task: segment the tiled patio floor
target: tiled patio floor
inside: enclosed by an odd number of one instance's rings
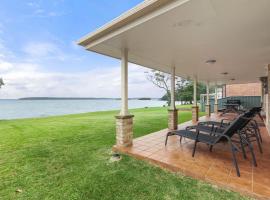
[[[183,139],[182,144],[179,143],[179,137],[175,136],[169,137],[168,144],[165,148],[164,142],[167,129],[157,132],[135,139],[133,147],[117,149],[119,151],[133,156],[137,158],[147,160],[164,168],[177,172],[181,172],[185,175],[204,180],[217,185],[257,198],[266,199],[270,199],[270,137],[265,127],[263,125],[261,129],[263,140],[263,154],[260,154],[256,145],[254,145],[258,166],[259,167],[252,167],[250,154],[247,152],[248,157],[247,161],[243,159],[241,152],[237,153],[237,159],[240,169],[241,177],[237,177],[231,159],[231,154],[227,145],[222,143],[215,146],[213,152],[209,152],[208,146],[199,142],[194,159],[191,155],[194,142],[187,139]],[[191,124],[191,121],[178,126],[180,130]],[[220,120],[220,117],[212,116],[212,120]],[[203,116],[199,121],[210,120],[204,117]]]

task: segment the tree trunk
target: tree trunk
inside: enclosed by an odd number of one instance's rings
[[[167,90],[167,102],[168,106],[171,106],[171,94],[169,90]]]

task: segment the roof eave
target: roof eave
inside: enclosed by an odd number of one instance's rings
[[[88,34],[77,41],[77,44],[82,46],[85,47],[99,39],[124,26],[129,24],[134,21],[164,6],[167,4],[178,0],[145,0],[145,1],[136,6],[130,10],[124,13],[118,17],[101,27],[95,31]]]

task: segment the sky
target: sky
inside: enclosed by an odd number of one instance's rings
[[[0,90],[0,98],[4,99],[8,98],[37,97],[120,97],[120,61],[115,59],[93,53],[85,50],[76,44],[77,40],[86,34],[93,31],[141,2],[143,0],[29,0],[1,0],[0,9],[0,75],[6,84]],[[146,78],[145,72],[149,69],[131,64],[129,66],[129,97],[162,97],[163,91],[153,85]]]

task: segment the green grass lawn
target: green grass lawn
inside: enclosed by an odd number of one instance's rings
[[[176,107],[180,109],[191,109],[193,105],[188,104],[186,105],[177,105]]]
[[[134,199],[138,200],[143,199],[208,199],[244,199],[239,194],[218,189],[202,182],[176,174],[168,172],[144,162],[125,156],[120,162],[114,163],[109,162],[112,147],[115,142],[115,125],[114,116],[117,112],[111,111],[46,118],[4,121],[0,121],[0,199],[68,199],[125,199],[129,200]],[[130,111],[135,115],[135,125],[134,130],[135,138],[167,127],[167,108],[149,108],[147,109],[138,109]],[[191,119],[191,112],[182,112],[179,115],[181,123]],[[16,192],[19,189],[23,191]]]

